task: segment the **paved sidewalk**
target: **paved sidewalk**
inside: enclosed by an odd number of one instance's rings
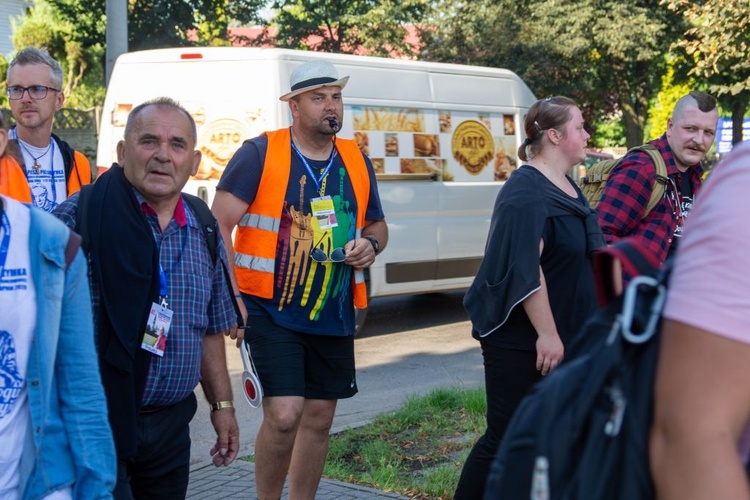
[[[194,500],[247,500],[256,498],[254,475],[254,464],[243,460],[237,460],[228,467],[217,468],[212,463],[198,464],[191,467],[190,480],[187,498]],[[361,486],[332,480],[322,479],[315,500],[373,500],[391,498],[398,498],[405,499],[406,497]],[[286,486],[281,499],[288,499]]]

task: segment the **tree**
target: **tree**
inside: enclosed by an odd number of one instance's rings
[[[104,68],[106,24],[105,0],[34,0],[29,13],[14,24],[14,47],[19,48],[30,45],[47,47],[52,56],[60,62],[66,72],[66,93],[69,105],[88,107],[102,102],[104,95]],[[228,45],[228,25],[233,22],[260,22],[259,12],[265,5],[265,0],[185,0],[178,2],[170,0],[128,0],[129,20],[129,50],[192,45]]]
[[[742,141],[743,120],[750,101],[750,4],[745,0],[707,0],[698,2],[685,0],[662,0],[662,4],[682,16],[689,22],[689,26],[684,32],[684,37],[674,45],[684,51],[689,62],[693,64],[688,74],[707,81],[709,91],[716,95],[722,107],[731,111],[733,127],[732,143],[736,144]]]
[[[46,48],[50,55],[59,62],[64,72],[64,86],[63,90],[68,106],[87,108],[95,105],[103,100],[104,90],[101,84],[102,73],[99,62],[104,52],[103,44],[84,45],[76,35],[76,26],[61,16],[59,12],[47,3],[40,1],[30,8],[26,16],[20,21],[13,21],[14,32],[13,39],[14,46],[18,49],[31,45]]]
[[[227,31],[230,22],[235,21],[242,23],[260,22],[259,12],[265,5],[265,0],[186,0],[178,2],[171,0],[128,0],[128,38],[130,50],[137,50],[167,47],[199,45],[223,45],[229,39]],[[81,41],[86,45],[104,43],[106,26],[105,9],[105,0],[45,0],[56,8],[64,18],[75,21]]]
[[[420,19],[427,8],[430,0],[276,0],[271,3],[275,12],[269,26],[276,31],[273,39],[276,45],[282,47],[341,53],[365,53],[371,55],[416,57],[420,48],[410,44],[407,40],[408,31],[407,26]],[[263,41],[270,41],[267,36]]]
[[[449,51],[439,45],[447,42],[456,44],[456,53],[481,56],[469,62],[509,68],[519,74],[539,96],[562,94],[574,98],[581,106],[589,123],[620,112],[625,128],[627,146],[641,144],[649,104],[660,87],[660,80],[666,69],[665,54],[681,32],[681,17],[660,6],[657,0],[479,0],[471,3],[458,0],[443,0],[435,15],[436,31],[425,52],[442,60]]]

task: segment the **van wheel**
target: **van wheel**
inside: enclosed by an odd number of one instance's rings
[[[367,316],[368,308],[360,309],[355,307],[355,336],[361,333],[364,327],[365,321]],[[369,305],[370,295],[370,280],[369,273],[366,269],[365,274],[365,282],[367,291],[368,303]]]

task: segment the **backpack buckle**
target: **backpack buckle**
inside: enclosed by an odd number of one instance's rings
[[[654,334],[661,315],[661,311],[666,297],[666,287],[654,277],[642,275],[632,279],[625,291],[622,314],[622,335],[628,341],[634,344],[641,344],[647,342]],[[634,331],[634,326],[638,326],[636,322],[636,308],[640,306],[641,311],[644,305],[648,305],[647,315],[645,325],[642,330],[637,327]],[[646,297],[646,292],[650,292],[650,297]],[[639,297],[643,299],[639,302]]]

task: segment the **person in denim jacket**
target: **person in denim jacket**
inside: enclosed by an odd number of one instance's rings
[[[0,499],[92,499],[111,498],[116,476],[116,459],[95,349],[86,263],[81,250],[65,253],[72,233],[52,215],[0,195],[0,442]]]

